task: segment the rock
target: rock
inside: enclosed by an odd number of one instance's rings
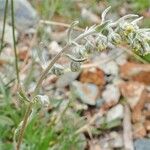
[[[102,61],[107,63],[100,63],[99,68],[103,70],[105,74],[117,76],[119,72],[119,68],[117,63],[114,61],[112,59],[107,53],[103,52],[103,54],[102,52],[98,58],[97,57],[98,60],[97,61],[101,60]],[[107,62],[105,61],[108,60]]]
[[[24,46],[19,48],[18,57],[21,61],[23,61],[28,58],[29,58],[29,50],[27,46]]]
[[[144,125],[141,123],[136,123],[135,125],[134,123],[133,130],[133,134],[134,138],[135,138],[138,139],[136,138],[141,138],[145,136],[146,135],[146,131]]]
[[[146,113],[144,117],[144,115],[142,115],[143,108],[144,110],[144,106],[146,102],[146,100],[150,100],[150,96],[147,91],[144,90],[141,95],[140,99],[136,105],[135,106],[132,113],[132,120],[134,123],[137,122],[143,121],[143,120],[145,116],[146,118]]]
[[[49,51],[51,55],[55,55],[60,52],[62,48],[61,47],[56,41],[52,41],[49,45],[48,48],[49,46]]]
[[[101,137],[99,141],[101,149],[104,150],[113,150],[113,149],[110,144],[109,142],[110,140],[110,136],[108,135],[104,135],[104,137]]]
[[[117,76],[119,71],[119,69],[117,63],[115,61],[111,61],[102,65],[100,65],[100,67],[105,73],[106,74],[113,75]]]
[[[4,41],[6,43],[10,45],[11,46],[13,46],[13,40],[12,27],[6,24],[5,28]],[[1,24],[4,24],[0,22],[0,37],[2,35],[3,29],[3,25]],[[15,37],[17,41],[18,38],[18,33],[15,29]]]
[[[109,52],[109,56],[112,56],[110,57],[115,56],[116,56],[115,60],[114,58],[113,60],[119,65],[123,65],[127,62],[128,54],[126,53],[125,52],[123,49],[119,48],[116,48],[116,47],[110,51]],[[119,57],[117,57],[117,56],[118,56]]]
[[[122,119],[124,114],[123,115],[124,111],[123,106],[120,104],[117,105],[112,108],[107,112],[106,117],[107,122],[110,122],[117,119]]]
[[[96,100],[99,94],[99,89],[96,85],[88,83],[83,83],[83,84],[77,81],[74,81],[72,84],[72,89],[73,91],[77,97],[78,98],[84,103],[90,105],[96,105]]]
[[[111,137],[110,143],[111,147],[115,148],[119,148],[123,147],[124,142],[123,144],[123,138],[122,134],[120,134],[116,132],[111,132],[110,135],[110,139]]]
[[[117,104],[119,100],[120,96],[120,91],[117,85],[112,84],[108,84],[107,86],[106,84],[106,89],[104,90],[102,94],[102,99],[106,102],[104,103],[111,104],[109,103]]]
[[[6,24],[5,27],[4,41],[5,43],[11,45],[9,46],[13,46],[13,40],[12,27],[11,26]],[[4,23],[0,22],[0,39],[3,31],[3,24]],[[15,37],[17,41],[18,38],[18,33],[15,29]]]
[[[105,84],[105,80],[104,73],[101,69],[95,68],[91,68],[89,69],[85,69],[81,72],[80,79],[79,80],[84,83],[91,83],[95,84],[99,86],[103,86]]]
[[[33,28],[37,25],[38,21],[38,17],[36,12],[29,2],[26,0],[14,0],[14,11],[15,21],[15,25],[18,31],[23,32],[31,28]],[[6,0],[0,0],[0,13],[2,17],[0,17],[1,21],[3,18],[4,14],[5,4]],[[9,0],[8,7],[8,19],[10,23],[11,21],[11,1]]]
[[[142,84],[137,82],[131,81],[123,83],[120,85],[121,92],[124,97],[127,101],[132,109],[134,109],[134,108],[137,104],[138,103],[145,88],[146,87]]]
[[[145,129],[148,131],[150,131],[150,120],[146,120],[144,123]]]
[[[142,138],[144,139],[139,139],[134,142],[135,150],[149,150],[150,148],[150,139]]]
[[[149,86],[150,84],[150,78],[149,74],[150,76],[150,71],[148,72],[141,72],[138,74],[132,77],[132,80],[142,83]]]
[[[99,108],[103,105],[105,101],[103,99],[99,98],[96,100],[96,107]]]
[[[60,76],[56,83],[57,88],[58,87],[61,87],[62,88],[67,86],[71,84],[79,75],[79,73],[77,72],[69,72],[65,73],[65,74]]]
[[[122,78],[127,79],[133,79],[131,80],[135,81],[146,84],[146,85],[150,85],[150,75],[149,77],[150,71],[150,64],[141,64],[128,62],[126,63],[120,67],[120,73]]]

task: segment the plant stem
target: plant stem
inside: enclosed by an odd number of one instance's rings
[[[14,0],[11,0],[11,12],[12,26],[13,42],[15,57],[15,65],[17,78],[18,86],[20,82],[19,73],[18,61],[17,50],[16,45],[15,32],[15,25],[14,12]]]
[[[32,107],[33,103],[29,103],[29,106],[28,106],[24,117],[23,122],[22,128],[21,128],[19,133],[17,145],[16,150],[20,150],[20,146],[23,138],[24,133],[28,120],[28,118],[32,110]]]
[[[65,51],[69,49],[68,48],[72,46],[74,44],[72,43],[68,43],[52,60],[47,67],[43,72],[37,83],[37,84],[32,95],[31,101],[28,106],[24,117],[23,122],[21,129],[19,133],[17,145],[17,150],[19,150],[21,145],[25,129],[27,125],[29,116],[30,116],[30,114],[32,111],[32,104],[33,106],[32,100],[37,94],[39,90],[40,85],[41,87],[42,82],[46,76],[48,72],[58,60]],[[91,30],[91,31],[81,34],[76,38],[75,37],[74,42],[78,42],[79,41],[85,37],[87,36],[95,33],[95,30]]]
[[[3,22],[3,28],[1,40],[0,55],[3,49],[3,45],[5,32],[5,28],[7,15],[8,4],[8,0],[6,0],[5,5],[4,17]]]
[[[62,26],[68,28],[72,27],[69,25],[71,24],[68,24],[60,22],[51,21],[45,20],[40,20],[41,25],[42,24],[51,25],[58,26]],[[80,31],[84,31],[85,30],[79,27],[74,27],[74,30]]]

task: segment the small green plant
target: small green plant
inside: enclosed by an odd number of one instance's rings
[[[62,50],[55,56],[45,68],[38,80],[34,91],[30,97],[26,93],[23,86],[20,83],[16,45],[15,37],[13,35],[14,40],[14,48],[15,58],[16,72],[19,90],[19,95],[21,100],[23,100],[26,105],[26,109],[25,114],[22,120],[19,124],[17,129],[15,129],[14,134],[14,146],[16,150],[20,150],[21,148],[28,149],[48,149],[49,146],[52,149],[59,149],[64,150],[72,148],[78,149],[79,145],[77,144],[82,139],[80,134],[87,126],[80,125],[72,121],[72,125],[68,119],[67,112],[69,104],[61,111],[59,116],[56,116],[55,113],[51,113],[50,118],[41,118],[36,115],[37,111],[40,107],[44,108],[51,105],[48,96],[44,95],[40,95],[39,90],[43,81],[46,77],[48,73],[54,74],[58,76],[63,74],[67,71],[71,71],[75,72],[80,70],[83,63],[87,60],[89,56],[107,49],[111,50],[113,48],[122,45],[129,45],[132,49],[135,52],[142,56],[147,56],[150,52],[150,28],[139,28],[137,23],[143,18],[133,14],[126,15],[115,21],[111,20],[106,20],[106,15],[110,9],[110,7],[103,12],[101,17],[102,21],[99,25],[95,25],[88,28],[81,32],[77,37],[73,38],[72,33],[76,27],[78,22],[76,21],[71,24],[68,30],[68,39],[66,44]],[[14,122],[6,117],[0,116],[4,121],[0,130],[1,135],[12,134],[7,130],[3,130],[7,122],[12,126],[18,124],[20,116],[15,113],[15,110],[10,107],[11,104],[8,101],[7,106],[7,115],[14,120]],[[56,63],[62,56],[69,58],[70,62],[70,67],[68,68]],[[7,101],[11,99],[11,95],[8,88],[7,91],[5,85],[1,84],[0,91],[4,96]],[[14,35],[14,21],[13,4],[13,0],[11,2],[12,18],[13,34]],[[58,130],[56,124],[61,122],[64,126]],[[9,144],[6,146],[2,145],[1,147],[8,150]],[[46,132],[50,132],[48,136],[44,136]],[[31,139],[32,143],[28,140],[28,142],[26,139]],[[38,136],[40,132],[41,136],[39,138]],[[28,127],[26,131],[25,130],[28,124]],[[25,140],[22,140],[25,135]],[[62,11],[60,8],[57,10]],[[4,112],[4,110],[0,110],[0,111]],[[36,124],[37,128],[34,128]],[[45,111],[42,109],[43,113]],[[70,54],[69,49],[71,52]]]
[[[83,62],[87,60],[88,56],[89,55],[93,54],[98,51],[100,52],[106,49],[110,49],[119,45],[129,45],[133,50],[133,51],[137,52],[141,55],[146,55],[150,52],[150,48],[149,44],[150,40],[150,29],[146,28],[141,28],[136,24],[144,17],[140,17],[137,15],[131,14],[124,16],[116,21],[106,20],[106,15],[110,9],[109,6],[102,14],[102,21],[100,25],[95,25],[89,28],[86,28],[85,31],[80,34],[74,39],[72,37],[72,33],[74,28],[78,22],[73,22],[70,27],[68,31],[68,41],[65,47],[52,59],[43,72],[37,83],[37,84],[31,98],[28,98],[26,94],[23,90],[19,93],[22,99],[28,102],[27,109],[24,117],[15,132],[14,139],[16,149],[19,150],[21,145],[25,130],[27,125],[32,119],[35,113],[35,109],[34,105],[38,102],[42,105],[49,105],[48,96],[38,95],[42,82],[45,78],[49,71],[50,73],[57,75],[62,75],[66,71],[65,67],[57,63],[58,59],[60,59],[62,55],[67,57],[71,60],[70,65],[70,71],[79,71]],[[67,53],[70,48],[73,53]],[[16,137],[18,133],[17,144],[16,141]]]

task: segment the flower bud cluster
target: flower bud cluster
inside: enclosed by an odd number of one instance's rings
[[[131,48],[133,50],[138,52],[138,54],[143,55],[150,53],[150,29],[146,28],[147,29],[143,28],[142,29],[138,26],[138,22],[143,18],[133,14],[126,15],[122,17],[116,21],[108,20],[105,19],[105,17],[110,8],[110,7],[103,12],[102,17],[102,22],[101,24],[97,26],[93,26],[88,29],[87,28],[83,34],[82,32],[83,39],[84,40],[76,41],[70,39],[71,35],[71,28],[69,31],[69,41],[72,42],[72,48],[71,53],[65,55],[70,59],[70,70],[74,72],[79,71],[83,62],[86,60],[89,55],[94,53],[95,52],[102,51],[108,49],[110,49],[112,45],[113,46],[117,47],[119,45],[124,44],[122,45],[128,44]],[[60,66],[57,65],[52,68],[51,72],[57,75],[60,75],[64,73],[64,67],[60,65]],[[94,29],[94,34],[89,34],[89,32]],[[87,36],[83,36],[84,34]]]

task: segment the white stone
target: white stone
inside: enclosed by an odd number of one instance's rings
[[[15,21],[15,25],[18,31],[21,32],[27,31],[28,29],[33,28],[38,24],[38,19],[37,12],[35,10],[27,0],[14,0],[14,11]],[[6,0],[0,0],[0,19],[3,20],[5,5]],[[10,3],[11,1],[9,0],[8,7],[8,16],[7,20],[10,22],[11,22],[11,3]]]
[[[12,30],[12,26],[6,24],[5,27],[4,41],[6,43],[10,45],[11,46],[13,46],[13,37]],[[3,29],[3,24],[4,23],[0,22],[0,36],[2,35]],[[18,37],[18,33],[15,29],[15,38],[17,41]],[[1,38],[2,37],[0,37],[0,38]]]
[[[123,136],[120,134],[116,132],[111,132],[110,135],[110,139],[111,137],[110,143],[111,147],[115,148],[119,148],[123,147]]]
[[[49,51],[50,53],[55,55],[60,52],[62,48],[56,41],[52,41],[49,45],[48,48],[49,46]]]
[[[113,59],[118,65],[122,65],[126,63],[127,61],[128,55],[123,49],[119,48],[116,48],[116,47],[110,51],[109,52],[110,55],[108,56],[113,55],[117,57],[114,59]]]
[[[84,103],[90,105],[96,105],[96,100],[98,96],[99,92],[99,89],[96,85],[88,83],[81,83],[77,81],[74,81],[72,84],[72,89],[75,94],[76,94],[77,98],[78,98]]]
[[[102,97],[106,104],[107,103],[112,103],[110,102],[118,103],[120,96],[120,91],[117,85],[111,84],[109,84],[105,87],[107,88],[103,91],[102,96]]]
[[[57,88],[58,87],[62,87],[61,88],[65,87],[69,85],[79,76],[79,72],[68,72],[66,73],[65,73],[59,77],[59,78],[56,83]]]
[[[108,111],[106,117],[107,122],[110,122],[117,119],[122,119],[124,114],[124,109],[122,105],[120,104],[119,104],[115,106]]]

